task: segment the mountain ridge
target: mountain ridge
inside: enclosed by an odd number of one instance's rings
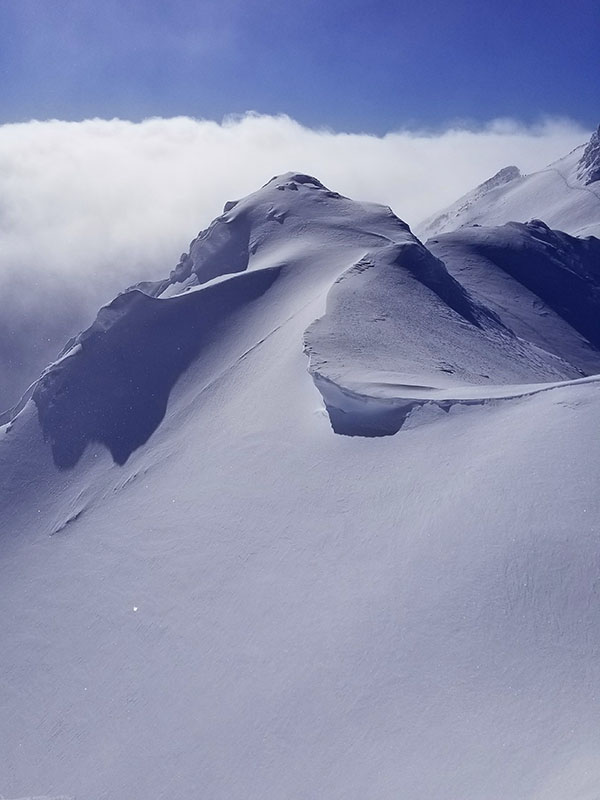
[[[417,235],[424,240],[438,234],[451,232],[461,227],[479,224],[490,225],[501,225],[511,221],[526,222],[533,218],[541,219],[551,227],[557,228],[573,235],[600,235],[600,193],[595,183],[600,167],[600,153],[597,130],[587,143],[579,146],[562,158],[535,173],[517,176],[512,167],[506,167],[512,177],[499,184],[494,182],[503,170],[468,193],[447,208],[420,222],[415,228]]]
[[[401,377],[400,365],[417,375],[411,362],[425,371],[416,384],[446,385],[449,374],[462,374],[467,384],[480,381],[476,374],[485,375],[484,384],[495,373],[502,384],[529,383],[536,380],[562,380],[582,375],[581,366],[571,366],[559,355],[534,349],[504,326],[495,312],[477,303],[436,258],[411,233],[409,227],[384,206],[358,204],[328,189],[317,179],[301,173],[288,173],[274,178],[248,197],[226,205],[226,211],[197,236],[167,279],[135,285],[102,308],[92,326],[70,341],[56,364],[49,366],[31,392],[45,437],[50,441],[57,466],[73,467],[90,441],[105,442],[117,463],[124,463],[133,450],[146,442],[164,416],[171,387],[199,354],[213,326],[222,323],[231,296],[232,308],[241,307],[269,289],[291,267],[287,260],[295,247],[313,247],[321,235],[321,246],[337,246],[340,235],[360,241],[359,260],[343,269],[323,263],[332,294],[353,275],[359,284],[350,294],[365,300],[369,277],[362,274],[376,266],[377,282],[392,281],[377,301],[378,314],[399,324],[377,331],[367,324],[360,350],[369,355],[361,370],[372,370],[377,357],[371,343],[383,334],[391,337],[385,366],[376,368],[388,373],[395,363],[397,375],[388,380],[389,386],[411,384],[414,378]],[[539,252],[540,270],[556,261],[556,280],[562,281],[562,293],[567,297],[575,277],[570,249],[560,250],[562,239],[543,224],[518,229],[526,242],[544,234],[544,252]],[[430,326],[440,314],[457,314],[470,325],[458,335],[463,339],[441,357],[446,367],[429,369],[440,359],[440,342],[454,340],[455,333]],[[593,320],[600,301],[600,290],[588,298],[585,286],[575,295],[578,299],[565,321],[571,325],[589,300],[588,323],[578,330],[600,344]],[[312,339],[322,320],[315,321],[303,338],[310,357],[309,369],[320,387],[339,380],[316,354]],[[420,342],[413,336],[407,359],[394,355],[396,344],[412,330],[420,330]],[[393,312],[382,311],[389,297],[403,298],[419,286],[414,302],[415,314],[405,298]],[[467,348],[467,362],[482,347],[478,369],[461,366],[460,347]],[[591,244],[578,255],[580,267],[597,256],[596,248]],[[512,168],[495,186],[517,179]],[[305,257],[299,270],[315,270]],[[485,335],[469,339],[471,326]],[[342,318],[336,325],[350,339]],[[418,318],[429,318],[430,325],[422,329]],[[368,409],[368,430],[372,430],[372,408]],[[363,387],[371,382],[362,376],[357,380]],[[510,234],[502,249],[511,247]],[[364,431],[359,423],[355,432]]]
[[[226,208],[163,279],[139,284],[116,297],[43,373],[8,424],[0,426],[1,583],[3,592],[0,781],[6,796],[59,795],[91,800],[205,796],[219,800],[279,798],[487,800],[491,797],[593,800],[600,778],[598,759],[600,600],[597,590],[600,501],[597,490],[600,350],[584,336],[581,323],[597,317],[598,239],[574,238],[541,222],[465,228],[421,243],[388,207],[351,201],[301,173],[287,173]]]

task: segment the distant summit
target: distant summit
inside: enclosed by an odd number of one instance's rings
[[[497,172],[494,176],[480,184],[475,191],[482,194],[492,189],[506,184],[522,176],[521,172],[517,166],[512,165],[503,168]]]
[[[491,192],[512,182],[523,176],[517,166],[511,165],[503,168],[475,188],[459,198],[452,206],[430,218],[417,227],[417,234],[423,238],[433,233],[444,232],[455,229],[454,220],[469,214],[471,207],[477,208],[480,201]]]
[[[577,236],[600,235],[600,127],[587,143],[581,145],[564,157],[535,173],[523,176],[515,166],[506,167],[446,208],[425,220],[415,227],[415,232],[424,241],[430,237],[475,225],[503,225],[510,221],[525,222],[531,219],[541,219],[550,226]]]
[[[579,163],[578,176],[586,186],[600,180],[600,124],[597,130],[593,133],[586,147]]]

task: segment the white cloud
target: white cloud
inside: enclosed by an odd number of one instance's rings
[[[197,232],[221,211],[224,202],[250,193],[276,174],[292,170],[314,174],[333,189],[352,197],[386,203],[411,225],[443,207],[505,165],[515,163],[525,172],[539,169],[585,140],[590,133],[567,120],[549,120],[528,128],[509,120],[498,120],[476,130],[460,125],[438,132],[400,131],[381,137],[309,129],[286,117],[248,115],[221,123],[184,118],[152,119],[138,124],[120,120],[52,121],[0,125],[0,289],[3,299],[0,321],[0,372],[4,377],[0,391],[0,407],[15,398],[15,393],[60,347],[64,338],[90,321],[98,305],[132,282],[166,275]]]

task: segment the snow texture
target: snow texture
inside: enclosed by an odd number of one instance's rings
[[[587,145],[582,145],[563,158],[538,172],[523,177],[515,166],[506,168],[443,211],[418,224],[414,230],[423,241],[430,237],[474,225],[501,225],[511,221],[526,222],[534,218],[543,220],[547,225],[577,236],[600,235],[600,185],[597,180],[600,175],[600,138],[596,131]]]
[[[0,430],[0,484],[2,620],[0,714],[0,792],[7,797],[64,796],[88,800],[204,797],[219,800],[326,798],[330,800],[492,800],[597,800],[600,777],[600,674],[599,437],[598,240],[575,238],[538,222],[456,230],[424,246],[389,208],[343,198],[309,176],[290,172],[226,208],[165,279],[135,286],[108,304],[39,379]],[[510,176],[483,195],[509,191],[530,179]],[[564,229],[576,214],[568,201]]]
[[[600,181],[600,125],[592,136],[584,151],[579,163],[578,172],[578,177],[586,186],[593,183]]]

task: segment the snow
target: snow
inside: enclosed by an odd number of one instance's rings
[[[600,331],[598,327],[600,295],[600,241],[595,238],[578,239],[550,229],[538,220],[527,224],[512,223],[499,227],[473,227],[438,236],[428,241],[428,249],[443,261],[448,270],[469,292],[473,297],[497,314],[503,322],[519,336],[548,351],[556,354],[587,374],[600,372],[597,348],[600,344]]]
[[[89,800],[195,797],[235,800],[273,798],[490,800],[496,798],[595,800],[600,777],[598,714],[600,624],[597,472],[600,461],[597,352],[559,311],[486,255],[477,239],[447,240],[448,265],[424,248],[388,208],[341,198],[311,177],[289,172],[229,208],[192,246],[177,275],[121,294],[75,342],[71,355],[48,369],[21,410],[0,435],[3,606],[0,703],[0,792],[8,797],[62,795]],[[336,435],[323,402],[348,416],[348,398],[380,420],[382,402],[404,415],[396,435]],[[556,275],[581,278],[573,269],[573,243],[526,227],[509,229],[498,248],[540,247]],[[585,251],[576,263],[590,282],[593,262]],[[472,252],[472,265],[459,270],[459,247]]]
[[[587,186],[600,180],[600,126],[592,135],[583,153],[578,166],[577,177]]]
[[[466,226],[480,225],[501,225],[510,221],[525,222],[534,218],[541,219],[549,226],[577,236],[600,236],[600,186],[598,182],[587,184],[587,176],[591,168],[589,164],[584,172],[581,168],[582,159],[587,151],[586,146],[582,145],[563,158],[540,171],[526,176],[515,177],[498,185],[493,179],[484,183],[443,211],[419,223],[415,228],[415,232],[423,241],[438,234],[450,232]]]

